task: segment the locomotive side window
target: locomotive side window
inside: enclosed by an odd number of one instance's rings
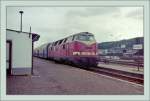
[[[74,35],[72,38],[72,41],[74,41],[75,37]]]
[[[56,41],[55,46],[58,44],[58,41]]]
[[[64,43],[66,43],[67,39],[66,37],[64,40]]]
[[[72,40],[73,36],[71,36],[67,38],[67,42],[72,42]]]
[[[56,45],[55,44],[55,42],[53,42],[52,46]]]
[[[65,49],[65,43],[63,46],[63,49]]]
[[[57,45],[56,44],[56,42],[54,42],[53,46]]]
[[[58,40],[56,45],[59,45],[60,40],[59,42]]]
[[[58,41],[56,41],[55,44],[56,47]]]
[[[60,40],[58,44],[61,44],[63,40]]]

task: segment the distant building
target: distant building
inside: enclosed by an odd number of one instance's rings
[[[108,52],[108,50],[106,49],[98,49],[98,54],[101,55],[106,55]]]
[[[143,55],[144,50],[143,52],[144,48],[144,37],[138,37],[136,38],[129,39],[127,40],[123,40],[117,41],[107,42],[99,43],[98,46],[99,52],[102,57],[102,55],[111,56],[126,56],[130,57],[132,56],[139,55],[143,56],[144,54]],[[105,51],[103,50],[107,50],[107,54]]]
[[[32,62],[33,42],[38,40],[40,36],[38,34],[27,32],[22,32],[14,30],[8,29],[6,31],[6,41],[7,39],[6,46],[6,68],[9,74],[12,75],[22,75],[31,74],[33,66]]]

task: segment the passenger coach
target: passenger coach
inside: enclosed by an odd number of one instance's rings
[[[47,59],[51,59],[55,61],[64,62],[81,66],[97,66],[97,44],[93,34],[88,32],[81,32],[65,38],[51,43],[47,43],[43,45],[38,48],[35,49],[34,54],[35,56]]]

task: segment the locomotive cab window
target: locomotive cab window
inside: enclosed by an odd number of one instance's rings
[[[95,39],[93,35],[78,35],[77,40],[86,41],[95,41]]]

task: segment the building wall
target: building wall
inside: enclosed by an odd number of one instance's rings
[[[20,74],[31,72],[32,62],[32,35],[29,39],[29,34],[25,33],[20,33],[12,31],[7,30],[7,36],[6,34],[7,40],[12,40],[12,71],[15,75],[18,71],[18,74],[20,71]]]

